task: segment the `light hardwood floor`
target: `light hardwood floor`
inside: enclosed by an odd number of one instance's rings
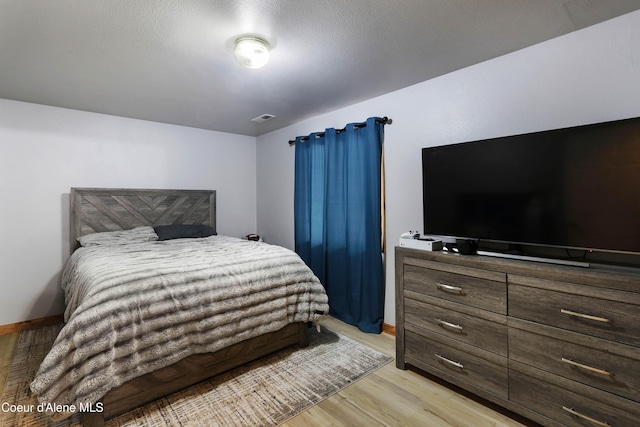
[[[393,360],[392,362],[287,422],[284,427],[366,426],[385,426],[464,427],[529,427],[538,425],[527,420],[511,418],[432,380],[426,378],[413,371],[397,369]],[[335,319],[330,318],[322,323],[335,331],[358,341],[378,351],[395,357],[395,337],[385,333],[378,335],[362,333],[356,328]]]
[[[0,335],[0,389],[1,391],[4,387],[7,376],[12,363],[18,336],[19,336],[19,332],[9,333],[11,334]]]
[[[531,427],[537,424],[524,420],[512,418],[449,388],[409,370],[398,370],[393,361],[385,366],[285,423],[284,427],[371,426],[386,426],[393,427],[404,426],[437,427]],[[362,333],[356,328],[335,319],[330,318],[322,323],[329,328],[390,356],[395,356],[395,338],[385,333],[378,335]],[[19,332],[0,336],[0,388],[4,387],[5,380],[12,362],[16,343]]]

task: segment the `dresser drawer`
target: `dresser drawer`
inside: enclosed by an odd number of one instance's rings
[[[502,398],[506,399],[508,395],[507,391],[508,377],[507,358],[486,352],[460,342],[408,325],[405,334],[405,356],[411,364],[413,359],[417,367],[423,364],[435,369],[441,377],[459,385],[460,382],[472,385]]]
[[[507,335],[506,316],[427,296],[409,291],[405,291],[404,306],[406,324],[412,324],[435,333],[505,356],[507,355]]]
[[[506,274],[466,267],[456,266],[419,259],[407,259],[404,268],[405,289],[484,309],[503,314],[507,312]]]
[[[533,321],[557,327],[635,346],[640,346],[640,294],[630,292],[579,285],[513,275],[509,275],[508,280],[509,316]]]
[[[509,329],[508,338],[510,359],[604,390],[632,400],[640,401],[640,349],[630,346],[612,342],[589,336],[521,320],[509,318],[508,323]]]
[[[509,397],[511,401],[569,426],[620,427],[637,427],[640,419],[640,404],[600,390],[512,361],[510,361],[509,386]]]

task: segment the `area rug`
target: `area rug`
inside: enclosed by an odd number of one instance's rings
[[[107,427],[143,426],[165,427],[174,426],[277,426],[343,389],[349,385],[388,363],[393,359],[338,333],[323,328],[319,334],[315,329],[309,329],[309,346],[302,349],[295,347],[278,352],[182,391],[107,421]],[[59,332],[61,324],[21,332],[17,346],[16,354],[0,399],[0,426],[33,427],[37,426],[80,427],[81,422],[78,414],[66,420],[55,422],[36,410],[29,412],[24,411],[32,404],[37,409],[37,400],[29,393],[29,385],[43,359]],[[22,408],[10,405],[24,405]]]

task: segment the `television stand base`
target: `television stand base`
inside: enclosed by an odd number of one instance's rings
[[[583,261],[575,261],[531,256],[523,255],[510,254],[498,252],[484,251],[477,251],[478,255],[490,256],[495,257],[513,259],[536,262],[554,264],[587,268],[591,266],[589,262]]]

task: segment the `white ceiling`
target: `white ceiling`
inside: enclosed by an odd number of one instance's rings
[[[22,101],[254,136],[286,126],[301,120],[426,80],[640,9],[640,0],[201,0],[0,0],[0,98]],[[242,69],[232,56],[234,40],[241,35],[259,35],[272,44],[271,61],[261,70]],[[259,125],[249,120],[265,113],[277,116]]]

